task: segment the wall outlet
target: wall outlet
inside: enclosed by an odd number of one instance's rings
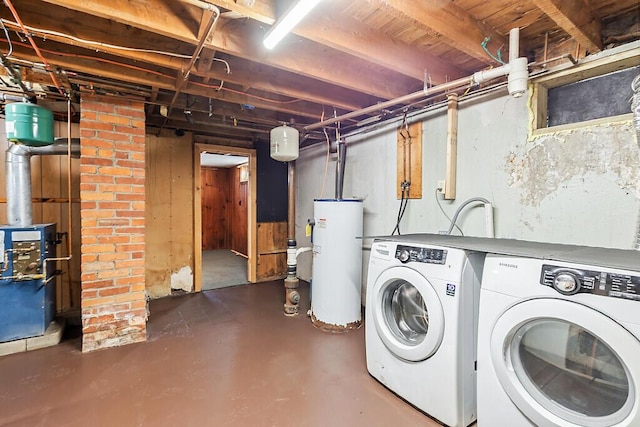
[[[437,193],[440,194],[444,194],[445,192],[445,180],[438,180],[437,183]]]

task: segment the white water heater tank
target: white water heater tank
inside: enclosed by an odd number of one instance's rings
[[[312,237],[313,253],[311,292],[311,318],[314,325],[322,329],[335,332],[358,328],[361,323],[361,280],[362,260],[363,200],[347,199],[336,200],[330,199],[315,199],[314,204],[314,216],[315,224]]]
[[[297,159],[299,155],[299,132],[295,128],[284,125],[272,129],[270,133],[270,156],[275,160],[285,162]]]

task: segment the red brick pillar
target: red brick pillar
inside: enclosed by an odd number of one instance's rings
[[[81,200],[81,274],[82,290],[81,295],[83,342],[83,352],[146,340],[145,256],[145,118],[143,102],[121,100],[115,97],[82,95],[80,119],[81,146],[80,196]]]

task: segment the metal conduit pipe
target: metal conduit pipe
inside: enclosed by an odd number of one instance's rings
[[[640,149],[640,74],[633,79],[631,87],[634,93],[632,100],[632,104],[633,122],[635,129],[636,137],[636,141]],[[640,212],[638,218],[636,229],[636,239],[634,249],[640,251]]]
[[[298,291],[299,281],[297,277],[297,255],[295,235],[295,161],[290,161],[288,164],[288,207],[287,265],[287,276],[284,281],[285,291],[284,315],[289,316],[293,316],[297,315],[299,311],[298,306],[300,300],[300,296]]]
[[[6,171],[7,223],[11,225],[24,227],[32,225],[32,193],[30,160],[32,155],[66,155],[69,151],[66,138],[56,138],[53,144],[48,146],[32,147],[19,144],[12,144],[6,151],[5,167]],[[80,155],[80,138],[71,138],[71,155],[77,159]]]

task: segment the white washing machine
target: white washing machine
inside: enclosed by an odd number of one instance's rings
[[[486,258],[482,281],[478,338],[478,426],[483,427],[526,427],[537,426],[640,427],[640,252],[604,250],[600,253],[592,247],[589,264],[581,261],[579,255],[569,262],[490,254]],[[599,267],[594,265],[616,265],[616,267]]]
[[[460,427],[470,425],[476,418],[476,350],[477,312],[481,274],[485,254],[438,246],[412,241],[373,241],[368,271],[365,317],[366,359],[369,373],[393,392],[432,417],[449,426]]]

